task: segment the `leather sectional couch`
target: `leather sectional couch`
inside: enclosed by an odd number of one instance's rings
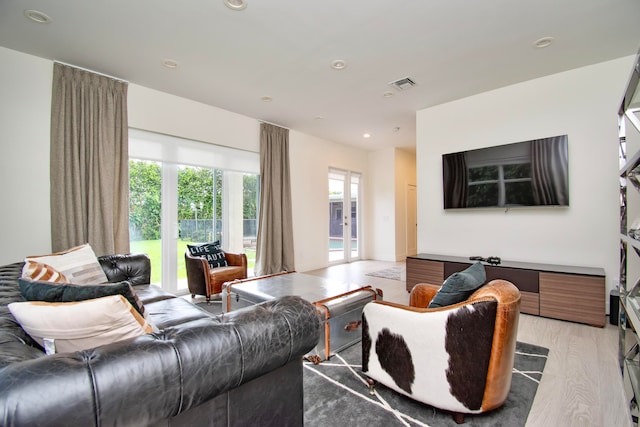
[[[213,316],[182,298],[166,293],[157,286],[149,285],[150,264],[146,255],[100,256],[99,261],[110,282],[130,281],[159,332],[78,352],[47,355],[17,323],[7,308],[10,302],[23,301],[17,281],[23,264],[17,263],[0,267],[0,426],[225,426],[238,425],[283,426],[303,424],[302,357],[318,343],[318,318],[312,305],[297,297],[287,297],[219,316]]]

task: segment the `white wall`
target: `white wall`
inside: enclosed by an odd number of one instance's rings
[[[366,243],[368,258],[387,261],[396,261],[396,250],[395,241],[396,237],[395,180],[395,149],[390,148],[370,153],[368,157],[368,167],[370,172],[366,178],[366,184],[370,190],[370,197],[365,205],[368,213],[367,236],[369,236]]]
[[[329,208],[328,203],[328,177],[329,167],[362,173],[367,178],[367,157],[364,151],[317,138],[291,130],[289,147],[290,153],[292,197],[293,211],[293,226],[296,270],[301,272],[326,267],[328,263]],[[366,206],[366,200],[372,189],[368,190],[365,184],[364,200],[362,206]],[[362,227],[366,229],[366,224],[369,216],[365,209]]]
[[[408,184],[416,184],[416,158],[414,154],[404,150],[392,148],[382,150],[370,153],[368,157],[368,167],[370,172],[367,179],[367,187],[371,189],[367,207],[369,222],[367,248],[368,258],[387,261],[404,261],[406,257],[406,193]]]
[[[259,152],[259,122],[255,119],[194,101],[134,84],[130,84],[128,90],[128,118],[130,127],[205,142],[256,152]]]
[[[396,220],[395,259],[397,261],[405,261],[407,254],[407,194],[407,188],[409,184],[416,185],[416,158],[415,154],[399,149],[395,149],[395,214]]]
[[[0,92],[1,96],[0,107],[0,193],[2,200],[0,211],[0,264],[21,261],[25,256],[51,252],[51,244],[49,155],[51,90],[53,73],[51,61],[20,53],[0,47]]]
[[[0,248],[0,264],[21,261],[25,256],[50,252],[49,156],[51,88],[54,62],[0,47],[0,91],[2,98],[0,105],[0,139],[2,146],[0,161],[0,193],[4,202],[0,214],[0,234],[2,241]],[[292,131],[290,135],[290,153],[292,176],[295,257],[298,271],[325,267],[328,263],[328,168],[335,167],[367,174],[366,152]],[[129,126],[136,128],[255,152],[259,152],[259,122],[255,119],[183,98],[130,83],[128,91]]]
[[[633,57],[627,57],[522,83],[419,111],[417,115],[418,216],[419,220],[418,252],[464,256],[479,255],[485,256],[494,255],[510,260],[598,267],[605,268],[609,292],[618,275],[618,204],[617,111],[632,65]],[[569,208],[550,208],[500,209],[444,211],[442,199],[442,177],[441,154],[568,133],[570,204]]]

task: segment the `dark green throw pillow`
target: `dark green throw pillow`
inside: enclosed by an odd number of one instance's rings
[[[205,243],[194,245],[187,245],[188,248],[192,256],[203,258],[207,260],[211,268],[228,266],[225,255],[221,247],[220,241],[216,241],[214,242]]]
[[[486,280],[486,275],[484,265],[480,262],[476,262],[465,270],[460,272],[456,272],[447,278],[440,289],[429,304],[428,308],[443,307],[461,302],[467,299],[474,291],[483,286]]]
[[[40,301],[53,303],[58,302],[73,302],[99,298],[114,295],[121,295],[144,317],[145,310],[143,305],[138,298],[134,290],[128,282],[123,282],[110,284],[92,285],[84,285],[64,284],[41,281],[34,281],[27,279],[20,278],[19,283],[20,289],[23,296],[27,301]]]

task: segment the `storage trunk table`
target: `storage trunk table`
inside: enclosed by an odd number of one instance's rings
[[[365,304],[374,300],[382,300],[382,291],[371,287],[337,281],[296,272],[291,272],[233,281],[224,283],[222,292],[223,312],[227,312],[285,296],[299,296],[315,305],[321,322],[321,330],[319,342],[315,349],[307,357],[316,363],[329,358],[333,352],[337,352],[356,343],[361,340],[362,311]]]

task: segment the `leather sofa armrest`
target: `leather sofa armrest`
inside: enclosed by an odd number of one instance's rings
[[[429,304],[439,290],[441,286],[437,285],[421,283],[414,286],[410,294],[410,306],[413,307],[423,308],[427,308]]]
[[[151,273],[151,263],[148,255],[140,253],[135,254],[118,254],[102,256],[97,258],[108,279],[111,283],[126,281],[133,285],[149,284]]]

